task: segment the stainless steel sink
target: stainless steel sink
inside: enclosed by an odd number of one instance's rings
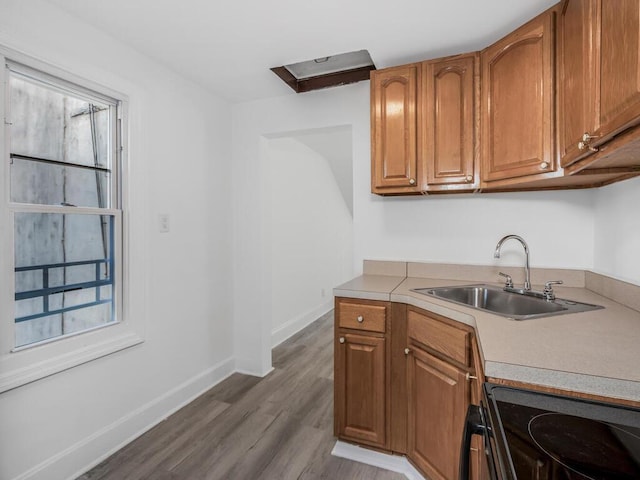
[[[430,288],[421,288],[411,290],[418,293],[438,298],[458,304],[485,311],[517,320],[523,320],[565,314],[582,312],[605,308],[598,305],[594,305],[557,298],[551,301],[531,296],[509,292],[491,285],[479,284],[481,285],[472,285]]]

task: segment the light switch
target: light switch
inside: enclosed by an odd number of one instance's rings
[[[164,213],[158,215],[158,229],[160,233],[166,233],[170,231],[170,221],[169,214]]]

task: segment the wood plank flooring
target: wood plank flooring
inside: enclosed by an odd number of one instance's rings
[[[333,434],[333,313],[332,311],[273,350],[273,372],[263,378],[235,374],[208,391],[82,476],[77,480],[237,480],[294,480],[330,479],[335,480],[403,480],[403,475],[331,456],[330,452],[335,442]]]

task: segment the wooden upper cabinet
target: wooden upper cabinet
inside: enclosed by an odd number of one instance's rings
[[[554,11],[550,10],[532,20],[482,52],[481,56],[482,68],[482,139],[482,180],[488,182],[551,172],[555,170],[554,145],[554,28]]]
[[[371,72],[371,83],[372,192],[383,194],[419,193],[424,187],[423,168],[418,156],[418,114],[417,107],[420,101],[419,87],[421,79],[420,63]]]
[[[598,65],[600,74],[599,89],[599,127],[594,134],[599,138],[593,141],[595,145],[601,142],[631,125],[637,124],[640,117],[640,2],[636,0],[626,0],[606,1],[600,0],[598,5],[600,21],[598,53],[599,57]]]
[[[607,137],[618,132],[629,125],[638,123],[640,116],[640,2],[636,0],[618,0],[614,2],[599,0],[601,24],[600,28],[600,129],[594,133],[603,137]]]
[[[561,165],[566,166],[588,153],[585,148],[578,148],[585,132],[596,132],[598,125],[596,106],[597,93],[596,84],[597,67],[595,56],[596,49],[595,44],[597,0],[569,0],[563,4],[558,17],[557,34],[557,46],[558,116],[558,146]]]
[[[425,84],[424,99],[424,111],[422,127],[428,186],[430,190],[453,190],[463,188],[467,189],[477,182],[475,165],[477,157],[476,145],[477,103],[479,57],[477,53],[423,62],[423,76]]]
[[[595,152],[598,146],[606,142],[623,130],[640,122],[640,2],[636,0],[618,0],[614,2],[598,0],[564,0],[558,22],[558,69],[559,121],[558,135],[561,164],[564,168],[579,159]]]
[[[564,0],[481,52],[432,60],[371,72],[372,192],[383,195],[458,192],[465,191],[507,191],[597,187],[640,175],[640,0]]]

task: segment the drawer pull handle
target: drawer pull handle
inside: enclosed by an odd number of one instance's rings
[[[465,376],[465,377],[467,381],[476,380],[479,378],[476,376],[471,375],[468,371]]]
[[[345,339],[344,337],[340,337],[339,339],[339,343],[343,344],[345,343]]]
[[[361,323],[364,321],[364,317],[361,315],[360,314],[357,318],[357,320],[360,324]]]
[[[411,351],[409,348],[405,348],[404,350],[404,354],[407,355],[408,355],[412,352]]]

